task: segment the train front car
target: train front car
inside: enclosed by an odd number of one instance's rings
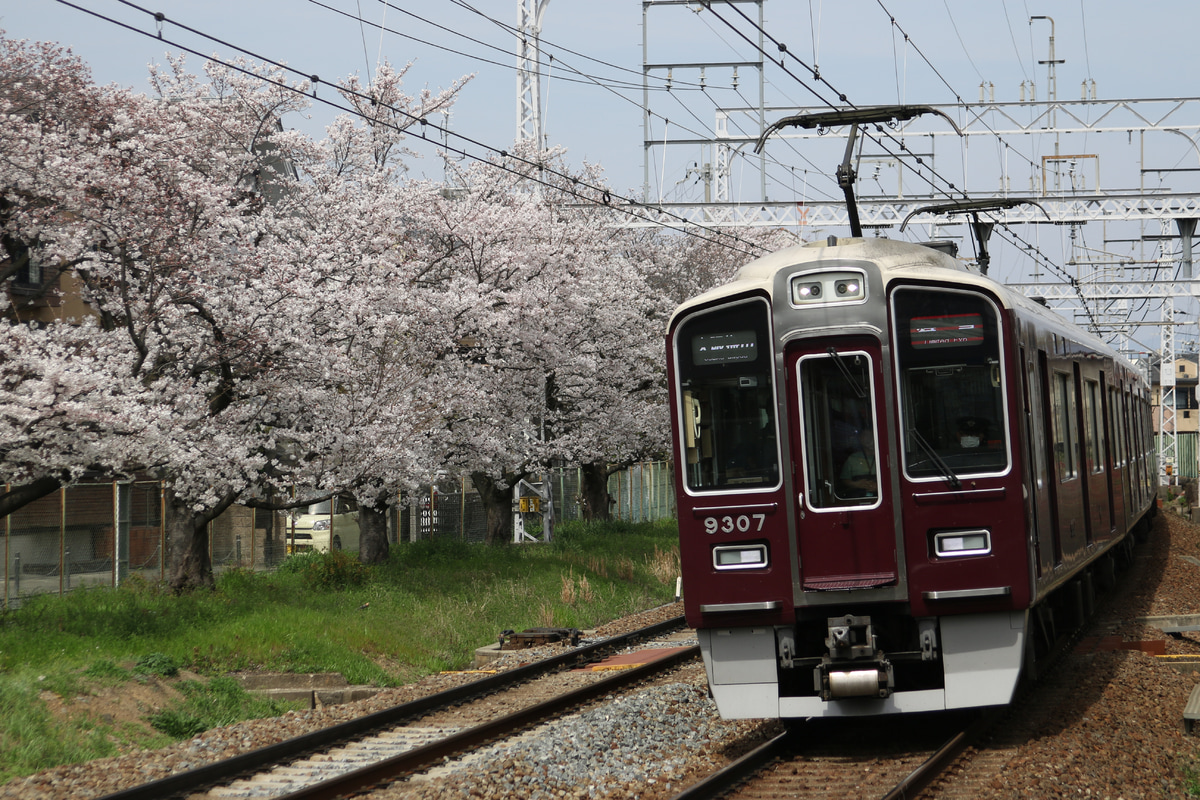
[[[923,246],[877,239],[845,239],[785,249],[744,266],[735,282],[695,299],[675,312],[668,335],[684,597],[688,623],[697,629],[714,700],[725,717],[805,717],[884,714],[1004,704],[1010,701],[1022,666],[1032,574],[1016,436],[1019,400],[1008,319],[988,280],[966,272],[952,257]]]

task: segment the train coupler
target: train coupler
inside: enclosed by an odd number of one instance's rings
[[[780,629],[776,631],[776,639],[778,659],[780,668],[786,670],[792,669],[796,666],[796,662],[798,655],[797,647],[794,634],[790,629]]]
[[[879,649],[870,616],[845,615],[827,618],[827,638],[825,642],[828,652],[814,672],[814,688],[824,700],[852,697],[872,697],[887,698],[894,691],[894,679],[892,665]]]
[[[871,618],[867,616],[846,615],[827,618],[827,638],[825,642],[831,660],[848,660],[875,657],[877,651],[876,640],[872,627]]]
[[[824,701],[855,697],[887,698],[894,692],[894,679],[892,665],[886,658],[881,657],[868,663],[851,662],[847,663],[824,663],[814,669],[814,680],[815,688]]]

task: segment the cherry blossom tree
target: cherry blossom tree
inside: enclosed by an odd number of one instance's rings
[[[430,447],[440,426],[425,365],[430,319],[417,314],[409,293],[411,265],[404,249],[404,197],[399,184],[404,129],[449,106],[459,86],[410,98],[401,89],[403,72],[383,65],[369,88],[350,78],[341,88],[364,122],[340,118],[320,144],[280,129],[283,114],[305,109],[304,85],[289,87],[281,75],[249,64],[207,65],[204,83],[188,73],[181,58],[151,73],[159,100],[92,86],[81,63],[56,49],[4,40],[5,71],[24,64],[35,79],[10,88],[4,110],[18,135],[5,141],[3,229],[6,243],[37,244],[43,256],[76,274],[95,319],[39,333],[13,325],[4,335],[24,339],[25,362],[0,362],[13,444],[5,447],[5,471],[39,481],[63,479],[86,464],[149,473],[166,481],[172,586],[180,590],[212,584],[205,524],[240,497],[259,506],[272,491],[295,485],[305,492],[352,492],[365,511],[364,557],[386,557],[382,501],[392,486],[412,482],[419,444]],[[80,373],[93,382],[76,397],[63,388],[41,416],[29,413],[52,380],[65,381],[60,354],[69,350]],[[96,435],[82,440],[63,419],[68,397],[87,413]],[[105,459],[75,452],[92,441],[107,449]],[[20,466],[15,463],[33,448],[42,456]],[[53,428],[53,438],[29,434]],[[28,342],[43,343],[38,355]]]
[[[426,267],[409,244],[411,222],[408,209],[427,203],[429,185],[401,181],[414,154],[403,145],[407,130],[451,106],[467,77],[438,92],[405,93],[402,70],[382,64],[368,87],[353,77],[339,84],[342,97],[355,113],[341,116],[328,127],[326,139],[318,143],[295,139],[287,143],[298,177],[272,211],[300,224],[272,235],[280,258],[318,270],[318,303],[305,313],[311,330],[308,341],[298,344],[293,378],[304,399],[306,427],[301,440],[305,457],[290,477],[307,492],[351,494],[359,509],[360,559],[371,564],[387,559],[386,510],[399,490],[415,487],[438,457],[439,431],[444,429],[438,397],[445,391],[435,375],[436,355],[452,346],[441,320],[430,313],[417,280]]]
[[[152,77],[167,100],[155,100],[110,87],[93,87],[79,61],[52,47],[3,41],[4,71],[38,62],[29,79],[5,94],[6,125],[0,181],[6,203],[4,231],[9,240],[38,245],[40,257],[72,272],[94,317],[48,326],[39,339],[14,327],[4,335],[37,342],[37,368],[25,373],[46,382],[65,373],[63,355],[86,367],[93,385],[70,398],[93,417],[96,454],[89,462],[160,477],[168,484],[166,525],[171,546],[171,583],[177,590],[211,584],[205,525],[257,479],[271,452],[270,402],[289,339],[302,339],[291,304],[299,277],[273,264],[257,243],[267,217],[257,183],[268,168],[269,120],[304,103],[275,80],[246,81],[217,71],[207,86],[188,76],[179,62]],[[55,429],[41,438],[42,458],[77,472],[81,465],[73,426],[60,424],[69,404],[57,401],[41,406],[40,426],[26,423],[13,447],[5,447],[6,471],[24,468],[28,477],[57,477],[47,463],[20,460],[29,450],[28,431]],[[24,381],[25,397],[38,384]],[[18,364],[3,364],[7,378]]]
[[[321,142],[281,128],[284,115],[306,109],[308,84],[288,85],[281,73],[251,64],[206,65],[204,80],[190,74],[181,58],[151,72],[158,99],[93,85],[81,62],[53,46],[14,42],[0,36],[0,109],[9,135],[0,140],[0,236],[11,272],[31,253],[75,277],[91,315],[40,327],[26,325],[16,307],[7,308],[0,330],[0,469],[18,488],[0,499],[0,512],[88,471],[157,476],[165,483],[172,586],[178,590],[212,585],[206,524],[235,501],[270,508],[343,493],[358,501],[363,561],[387,558],[385,511],[398,492],[448,473],[470,475],[487,508],[489,542],[509,541],[511,485],[552,462],[584,466],[589,506],[607,515],[606,470],[665,450],[667,434],[662,337],[671,307],[738,258],[679,238],[623,231],[597,167],[567,170],[562,152],[514,148],[513,155],[462,165],[447,184],[409,178],[406,136],[454,102],[462,80],[439,92],[405,93],[402,70],[383,65],[368,85],[353,77],[340,84],[341,97],[354,111],[331,124]]]
[[[464,165],[449,188],[424,208],[415,226],[421,231],[422,260],[430,265],[422,279],[461,346],[442,366],[455,374],[446,471],[468,471],[487,511],[487,540],[505,542],[511,537],[511,488],[516,481],[552,463],[606,466],[664,450],[667,437],[661,339],[667,302],[645,282],[640,263],[627,257],[620,216],[605,201],[602,176],[595,167],[573,174],[564,165],[561,150],[541,152],[525,148],[495,160]]]
[[[113,341],[95,344],[96,329],[69,332],[60,337],[61,325],[39,330],[24,324],[0,327],[0,465],[11,488],[0,496],[0,515],[51,492],[89,469],[117,466],[106,451],[106,429],[121,422],[120,413],[112,413],[111,406],[91,403],[92,396],[120,393],[120,381],[114,375],[94,376]],[[62,128],[87,128],[99,97],[82,62],[49,43],[29,47],[0,35],[0,112],[6,126],[0,170],[4,188],[0,196],[0,280],[8,280],[31,265],[31,255],[40,249],[47,209],[54,199],[40,195],[36,177],[47,161],[73,157],[72,140],[61,136]],[[22,309],[10,303],[6,292],[0,295],[0,315],[23,324]],[[29,125],[29,118],[47,119],[49,125]]]

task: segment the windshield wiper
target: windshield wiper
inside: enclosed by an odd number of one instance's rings
[[[909,433],[929,458],[938,468],[949,484],[951,488],[956,490],[961,488],[961,482],[950,466],[941,458],[918,430],[914,428],[910,428]]]
[[[865,389],[859,385],[850,370],[846,365],[842,356],[832,346],[827,349],[827,354],[832,357],[836,365],[859,399],[864,399],[868,396]]]

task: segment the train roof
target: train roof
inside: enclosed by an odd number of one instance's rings
[[[896,280],[940,282],[984,290],[995,296],[1003,307],[1040,319],[1046,328],[1097,351],[1109,353],[1135,372],[1135,367],[1101,340],[1040,303],[986,276],[968,269],[964,263],[942,251],[926,245],[882,238],[831,238],[782,249],[753,260],[740,268],[732,281],[691,299],[676,309],[671,320],[672,327],[679,316],[701,306],[732,296],[758,291],[772,297],[776,289],[776,274],[782,270],[816,269],[824,265],[843,266],[850,262],[869,262],[878,268],[885,287]]]

